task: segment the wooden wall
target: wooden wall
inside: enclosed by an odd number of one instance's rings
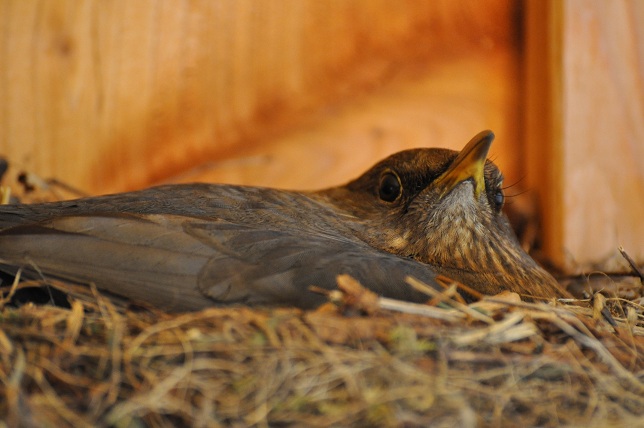
[[[166,1],[0,0],[0,100],[0,151],[45,176],[54,176],[93,193],[139,188],[164,180],[201,179],[293,187],[319,187],[346,181],[379,158],[407,146],[462,145],[479,130],[491,127],[499,134],[498,154],[512,152],[517,140],[517,7],[508,0],[493,0],[484,6],[467,1],[409,1],[227,0]]]
[[[409,147],[426,146],[461,147],[474,133],[490,127],[498,135],[491,154],[504,171],[510,194],[527,189],[538,195],[543,216],[546,250],[556,262],[571,267],[607,260],[620,242],[639,259],[644,261],[643,198],[642,64],[643,60],[642,3],[637,0],[607,2],[603,0],[486,1],[290,0],[111,0],[0,0],[0,152],[15,164],[46,177],[55,177],[93,194],[125,190],[171,181],[213,181],[295,188],[318,188],[346,181],[390,153]],[[528,194],[514,201],[530,200]]]
[[[526,123],[525,138],[528,156],[526,167],[530,187],[538,191],[543,205],[544,239],[548,255],[569,270],[588,269],[595,265],[611,268],[625,264],[616,249],[621,244],[633,258],[644,263],[644,31],[644,2],[637,0],[612,1],[594,0],[552,0],[540,2],[527,2],[526,19]]]

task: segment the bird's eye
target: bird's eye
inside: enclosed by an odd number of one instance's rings
[[[394,173],[388,172],[381,177],[379,187],[379,197],[384,201],[389,202],[393,202],[400,196],[402,187],[399,179]]]
[[[504,204],[504,198],[505,200],[504,194],[501,188],[498,188],[495,193],[494,196],[494,202],[496,210],[499,211],[501,210]]]

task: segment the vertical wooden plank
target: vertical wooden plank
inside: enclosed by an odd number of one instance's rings
[[[564,215],[563,204],[564,186],[561,175],[563,168],[561,148],[561,97],[560,76],[562,64],[561,43],[561,22],[562,16],[561,3],[557,0],[526,1],[524,17],[525,21],[525,88],[524,101],[525,105],[524,136],[526,153],[525,168],[528,187],[537,196],[542,232],[542,249],[548,258],[557,263],[561,263],[564,258],[562,220]]]
[[[622,244],[634,258],[644,263],[644,131],[644,60],[642,56],[644,9],[637,0],[607,2],[600,0],[567,0],[544,2],[528,2],[527,76],[528,102],[526,133],[531,149],[530,182],[539,189],[544,206],[544,220],[548,254],[568,269],[608,263],[617,257],[617,247]]]
[[[644,150],[644,58],[639,57],[638,47],[644,43],[640,27],[644,22],[643,8],[637,6],[638,0],[627,0],[607,2],[601,0],[587,1],[566,1],[564,12],[565,17],[563,79],[564,94],[563,105],[564,177],[568,190],[563,201],[568,213],[564,218],[565,246],[570,252],[570,263],[577,261],[584,263],[600,262],[615,254],[616,247],[621,244],[637,259],[644,262]]]

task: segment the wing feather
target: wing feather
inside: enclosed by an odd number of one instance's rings
[[[330,290],[336,288],[336,277],[340,274],[349,274],[381,296],[419,302],[426,301],[427,296],[414,290],[405,283],[406,276],[410,275],[437,288],[434,271],[427,265],[376,250],[358,241],[312,234],[294,233],[282,230],[260,230],[250,227],[227,224],[223,229],[216,224],[193,225],[188,232],[212,246],[226,249],[225,256],[221,253],[211,258],[200,273],[198,287],[208,297],[218,302],[242,302],[248,304],[286,304],[306,308],[317,306],[325,301],[325,297],[310,291],[309,287],[313,285]]]
[[[377,250],[354,237],[349,229],[338,230],[342,222],[324,223],[335,215],[329,208],[300,194],[290,195],[303,209],[286,211],[275,208],[282,201],[275,192],[265,189],[218,186],[203,187],[204,197],[196,199],[193,209],[180,205],[183,195],[195,191],[184,185],[170,188],[155,188],[136,193],[107,196],[84,201],[40,205],[8,206],[0,208],[0,269],[15,272],[16,268],[34,266],[46,276],[84,283],[93,282],[100,288],[131,299],[146,302],[167,310],[193,310],[216,304],[246,303],[314,307],[325,301],[325,297],[308,291],[311,285],[329,289],[335,289],[337,274],[349,274],[380,295],[411,301],[423,301],[427,298],[404,284],[405,276],[410,275],[436,287],[435,273],[430,266]]]

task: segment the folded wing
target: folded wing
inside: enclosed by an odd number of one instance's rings
[[[427,300],[427,296],[415,291],[404,282],[408,274],[436,287],[435,274],[428,266],[376,250],[360,242],[325,235],[293,233],[285,230],[263,230],[227,223],[192,224],[188,232],[218,251],[208,261],[200,273],[198,281],[199,290],[216,302],[242,302],[248,304],[281,304],[309,308],[317,306],[325,301],[325,297],[310,291],[312,285],[330,290],[336,288],[336,277],[340,274],[349,274],[379,295],[398,299],[418,302]]]
[[[303,209],[294,211],[279,209],[280,195],[267,189],[201,185],[201,198],[192,198],[196,203],[190,206],[183,203],[195,188],[180,186],[148,189],[140,192],[53,204],[0,206],[0,270],[12,273],[21,268],[35,275],[83,283],[95,283],[100,289],[168,310],[179,311],[200,309],[208,306],[234,303],[282,305],[314,307],[324,302],[326,297],[309,291],[311,285],[329,289],[335,288],[337,274],[349,274],[380,295],[411,301],[421,301],[427,299],[404,283],[404,279],[408,274],[436,287],[435,274],[429,266],[376,250],[354,237],[346,230],[340,231],[322,224],[332,213],[303,195],[293,193],[290,197]]]

